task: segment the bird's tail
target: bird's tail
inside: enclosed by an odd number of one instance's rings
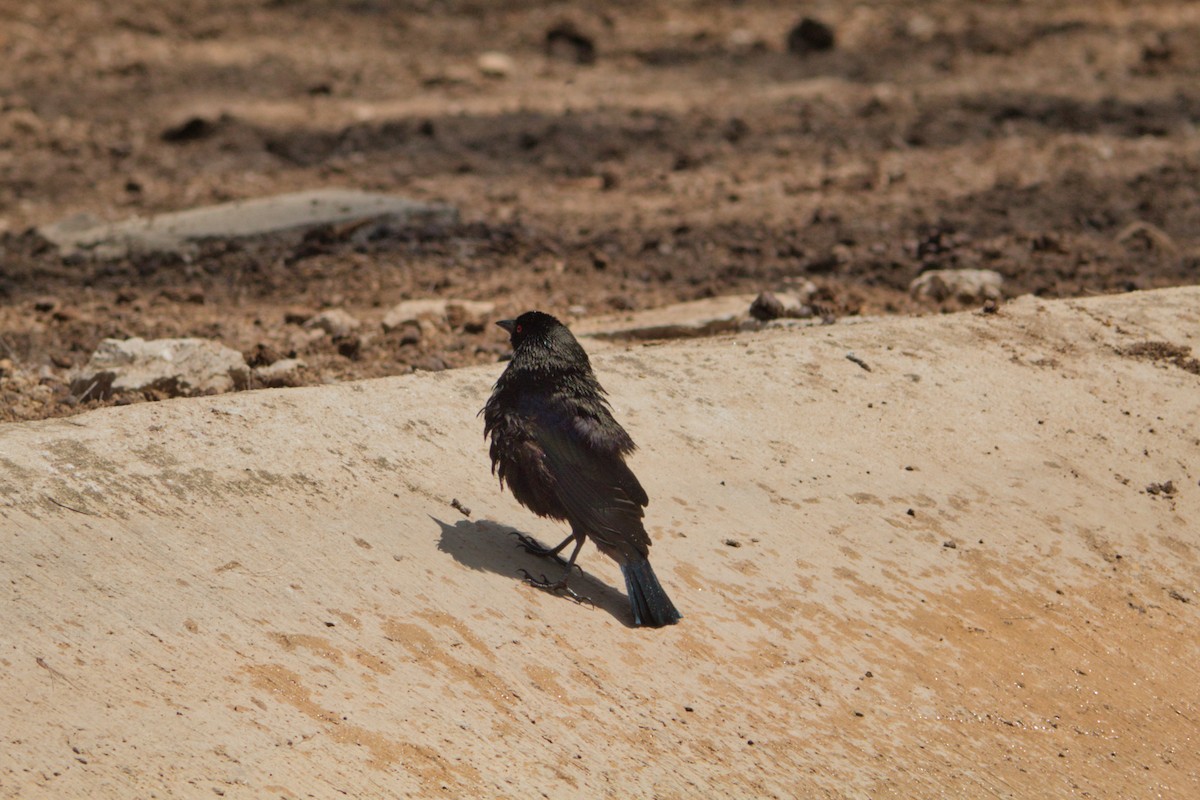
[[[635,624],[656,627],[674,624],[681,619],[681,615],[667,595],[658,580],[648,560],[640,560],[621,564],[634,617]]]

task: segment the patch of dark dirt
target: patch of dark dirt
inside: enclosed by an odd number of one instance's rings
[[[1192,348],[1161,341],[1146,341],[1133,344],[1119,349],[1122,355],[1170,364],[1192,374],[1200,375],[1200,360],[1190,356]]]

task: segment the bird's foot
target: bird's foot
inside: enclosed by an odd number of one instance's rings
[[[578,604],[586,603],[594,608],[595,604],[590,598],[580,595],[568,586],[567,576],[556,582],[551,582],[544,573],[537,579],[526,570],[520,568],[524,583],[531,586],[548,591],[554,594],[561,594],[571,598]]]
[[[517,546],[521,547],[527,552],[539,557],[557,556],[556,551],[551,548],[542,546],[536,539],[516,531],[509,532],[518,539]]]
[[[564,545],[572,539],[567,540],[557,548],[550,548],[543,546],[534,538],[513,530],[511,534],[517,538],[517,545],[529,553],[541,558],[551,558],[562,567],[568,568],[568,562],[559,555]],[[582,568],[577,563],[573,566],[579,569],[582,575]]]

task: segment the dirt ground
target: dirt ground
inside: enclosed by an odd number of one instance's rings
[[[832,48],[791,53],[787,43],[799,9],[767,2],[537,3],[276,0],[100,3],[1,1],[0,21],[0,420],[31,419],[80,411],[68,393],[69,375],[105,336],[216,338],[260,364],[294,354],[308,365],[299,382],[318,383],[493,361],[505,351],[501,331],[443,329],[418,340],[365,332],[349,343],[302,336],[300,323],[320,309],[338,306],[371,324],[402,298],[431,297],[496,300],[501,314],[538,306],[570,318],[814,280],[831,314],[924,313],[951,308],[910,300],[907,285],[926,268],[985,267],[1005,275],[1008,295],[1077,296],[1192,283],[1200,276],[1200,6],[1186,2],[810,3],[803,11],[833,29]],[[138,257],[112,263],[63,258],[31,229],[78,213],[108,220],[319,186],[362,188],[451,203],[462,222],[360,243],[338,230],[317,231],[298,244],[211,244],[198,258]],[[480,61],[488,51],[504,54],[497,66]]]

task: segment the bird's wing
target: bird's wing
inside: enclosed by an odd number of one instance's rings
[[[566,511],[558,500],[554,476],[548,465],[543,446],[536,440],[534,418],[518,414],[496,412],[488,418],[486,432],[491,438],[490,453],[493,471],[498,474],[502,485],[506,484],[520,503],[539,515],[560,519],[568,517]]]
[[[650,541],[642,523],[643,507],[647,501],[646,493],[619,453],[596,449],[591,438],[583,434],[576,420],[543,413],[534,426],[534,435],[544,454],[547,471],[555,480],[556,494],[572,525],[601,543],[630,556],[647,554]]]

